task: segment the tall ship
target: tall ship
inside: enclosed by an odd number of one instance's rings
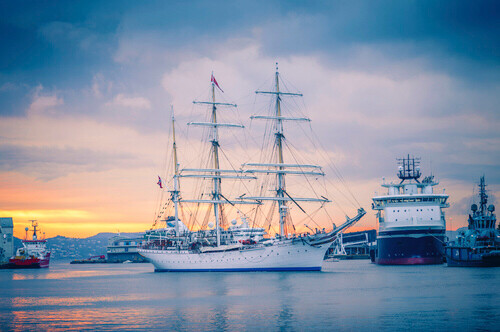
[[[432,175],[425,177],[421,182],[420,158],[410,158],[409,155],[405,158],[398,159],[398,173],[399,183],[383,183],[382,187],[387,188],[387,194],[373,197],[372,207],[376,212],[379,229],[377,237],[377,248],[371,252],[372,259],[376,264],[389,265],[443,264],[446,225],[444,209],[450,207],[447,202],[448,196],[444,192],[440,194],[434,192],[433,187],[439,184]]]
[[[447,264],[449,266],[478,267],[496,267],[500,266],[500,229],[496,228],[495,205],[488,205],[488,198],[484,176],[481,176],[479,186],[479,206],[476,204],[472,204],[468,220],[468,227],[459,228],[456,241],[450,242],[445,249]]]
[[[28,233],[30,229],[26,226],[25,230],[26,234],[24,240],[22,240],[22,247],[17,250],[15,256],[9,259],[9,268],[48,268],[50,261],[50,251],[46,247],[46,239],[39,237],[38,224],[36,220],[31,220],[32,226],[32,235],[30,240]]]
[[[174,119],[172,115],[172,176],[167,204],[172,208],[174,214],[163,218],[175,226],[172,234],[160,227],[157,231],[149,231],[149,242],[138,251],[154,265],[156,271],[320,271],[326,251],[338,234],[361,219],[365,212],[360,206],[355,217],[347,219],[345,223],[328,231],[318,228],[302,233],[297,233],[289,211],[292,206],[302,212],[310,222],[315,222],[312,216],[331,200],[317,193],[316,197],[299,197],[289,189],[291,176],[308,177],[310,182],[325,175],[319,165],[285,161],[285,148],[290,144],[285,136],[284,122],[310,122],[308,118],[290,116],[282,112],[282,100],[286,97],[296,97],[302,94],[280,91],[280,75],[276,66],[273,91],[255,91],[273,97],[272,106],[268,115],[253,115],[251,120],[267,120],[267,134],[264,139],[271,147],[261,154],[261,162],[250,162],[237,166],[231,165],[231,159],[222,148],[218,129],[233,128],[244,128],[240,124],[220,122],[219,108],[235,108],[235,104],[216,101],[216,88],[221,90],[213,74],[211,78],[211,100],[193,103],[208,106],[208,122],[189,122],[188,125],[204,127],[208,156],[203,156],[202,168],[180,168],[178,163]],[[181,190],[180,178],[201,180],[196,186],[198,194],[193,198],[185,198]],[[188,229],[182,227],[181,216],[186,220],[182,207],[193,206],[188,211],[191,216],[205,212],[205,216],[198,227],[187,221]],[[227,225],[226,214],[229,209],[237,210],[242,220],[240,225],[234,220],[231,227]],[[233,199],[226,191],[234,193],[235,189],[223,191],[230,181],[239,183],[240,194]],[[275,237],[267,237],[266,231],[271,229],[274,215],[278,225]],[[309,213],[303,208],[303,204],[317,204],[320,208]],[[255,196],[250,193],[248,181],[257,181]],[[167,209],[163,207],[157,217],[161,217]],[[226,167],[221,163],[224,157]],[[246,206],[250,211],[244,212]],[[256,222],[259,217],[262,223]]]

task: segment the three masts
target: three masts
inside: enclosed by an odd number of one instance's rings
[[[239,124],[218,122],[218,107],[236,107],[236,104],[216,102],[215,91],[218,84],[212,75],[211,101],[194,101],[195,104],[211,105],[209,122],[191,122],[187,125],[208,127],[210,147],[208,168],[199,168],[179,169],[175,136],[175,121],[172,115],[174,179],[171,200],[174,206],[175,236],[167,238],[167,245],[160,248],[150,245],[139,251],[154,264],[157,271],[167,270],[174,271],[196,269],[185,267],[197,262],[196,270],[225,270],[230,269],[243,270],[250,269],[264,270],[283,269],[287,270],[320,269],[323,258],[327,248],[338,233],[356,222],[366,213],[360,208],[356,217],[350,218],[341,226],[330,232],[321,231],[303,236],[289,235],[289,225],[293,225],[289,219],[289,204],[294,204],[305,213],[299,202],[313,202],[324,204],[331,201],[323,196],[314,198],[302,197],[293,197],[286,189],[286,175],[324,176],[320,166],[308,164],[293,164],[285,162],[284,153],[285,138],[283,125],[285,121],[311,121],[304,117],[289,117],[282,114],[282,97],[302,96],[300,93],[280,92],[280,76],[276,67],[274,91],[256,91],[257,94],[274,95],[274,113],[267,115],[255,115],[250,118],[271,121],[274,138],[272,144],[272,157],[269,162],[259,163],[246,163],[242,165],[245,169],[237,169],[233,167],[226,169],[221,168],[220,155],[219,128],[244,128]],[[253,241],[235,241],[234,234],[230,229],[223,230],[222,213],[224,205],[236,206],[240,204],[251,204],[259,207],[266,202],[272,202],[271,208],[277,207],[279,218],[279,233],[276,237],[257,243]],[[179,206],[184,203],[207,204],[212,208],[215,221],[215,240],[213,244],[208,239],[213,231],[202,230],[183,234],[179,231]],[[222,192],[222,179],[250,180],[257,179],[258,175],[275,177],[274,196],[261,195],[257,196],[248,196],[244,194],[235,199],[226,198]],[[210,198],[185,199],[180,196],[180,178],[198,178],[211,180]],[[291,250],[296,251],[295,257],[284,261],[279,257],[280,252],[287,249],[286,255],[291,255]],[[238,264],[242,259],[247,262],[251,260],[253,264]],[[305,259],[314,252],[314,257]],[[181,249],[187,249],[181,254]]]

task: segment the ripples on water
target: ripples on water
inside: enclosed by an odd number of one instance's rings
[[[365,261],[342,261],[323,265],[323,272],[179,273],[154,273],[150,264],[72,265],[54,262],[49,270],[0,270],[0,330],[247,330],[391,330],[395,329],[440,330],[499,330],[500,314],[500,268],[472,269],[441,266],[377,266]]]

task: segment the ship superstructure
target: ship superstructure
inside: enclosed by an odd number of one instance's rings
[[[267,116],[254,116],[253,119],[261,119],[271,121],[274,130],[272,144],[272,160],[267,163],[246,163],[240,168],[230,167],[223,169],[220,162],[221,150],[219,135],[219,128],[243,128],[242,124],[220,123],[218,119],[218,107],[237,107],[233,104],[216,102],[215,97],[215,87],[219,85],[212,75],[212,101],[194,103],[211,105],[210,122],[192,122],[188,124],[207,127],[210,146],[208,168],[183,169],[179,170],[175,140],[175,130],[173,130],[174,179],[170,202],[174,205],[173,221],[175,225],[180,224],[179,211],[181,205],[188,204],[205,205],[212,212],[215,225],[208,223],[207,228],[196,231],[181,232],[177,225],[175,229],[175,235],[155,238],[138,251],[153,263],[156,271],[279,271],[302,270],[321,270],[324,254],[336,235],[359,220],[366,213],[362,208],[358,208],[358,214],[353,218],[348,218],[345,223],[329,232],[317,229],[313,234],[291,234],[291,223],[288,204],[294,204],[303,210],[299,202],[315,202],[323,205],[330,201],[324,197],[307,198],[293,196],[286,190],[285,179],[287,175],[313,176],[318,177],[324,175],[319,166],[314,165],[286,163],[283,154],[284,134],[283,125],[284,121],[311,121],[306,118],[298,118],[283,116],[281,108],[281,99],[288,96],[302,96],[298,94],[281,92],[279,86],[279,74],[276,68],[275,91],[257,91],[258,94],[266,94],[274,96],[274,113]],[[243,224],[226,227],[223,215],[225,206],[236,207],[241,204],[257,206],[271,201],[270,215],[276,210],[279,216],[279,233],[273,238],[264,239],[265,229],[249,224],[245,215],[240,216]],[[272,176],[275,184],[272,196],[251,196],[246,192],[235,198],[226,197],[222,189],[223,181],[236,180],[251,180],[261,176]],[[209,197],[205,194],[195,199],[181,197],[179,178],[193,178],[206,179],[211,184]]]
[[[399,265],[422,264],[441,264],[443,260],[446,226],[444,209],[450,207],[447,202],[448,196],[444,192],[440,194],[434,192],[434,187],[439,184],[432,175],[425,177],[421,182],[420,158],[411,158],[409,155],[405,158],[398,159],[399,167],[397,175],[400,180],[399,183],[383,183],[382,187],[387,188],[387,194],[373,197],[372,208],[377,211],[376,216],[379,228],[377,239],[377,247],[372,258],[377,264]]]
[[[496,228],[496,222],[495,205],[488,205],[488,195],[486,189],[486,184],[484,176],[481,176],[479,186],[479,206],[476,204],[472,204],[468,222],[468,227],[459,228],[456,241],[450,242],[445,249],[447,262],[447,266],[482,267],[500,266],[500,230]]]
[[[39,237],[38,224],[36,220],[31,220],[33,233],[30,240],[28,236],[29,228],[25,227],[26,234],[25,239],[22,241],[23,247],[17,249],[15,256],[9,259],[9,264],[11,268],[48,268],[50,261],[50,252],[46,248],[46,239]]]

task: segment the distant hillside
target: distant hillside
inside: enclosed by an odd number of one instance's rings
[[[85,239],[105,240],[107,241],[108,240],[112,237],[118,235],[118,233],[109,233],[105,232],[103,233],[99,233],[95,235],[91,236]],[[134,237],[141,236],[144,234],[142,233],[119,233],[120,235],[130,237]]]
[[[58,236],[47,239],[47,247],[51,252],[51,258],[54,260],[68,260],[84,258],[91,256],[106,254],[106,249],[108,242],[108,240],[114,236],[119,235],[116,233],[100,233],[93,236],[83,239]],[[132,237],[141,236],[141,233],[119,233],[123,236]],[[14,238],[14,245],[16,249],[22,246],[21,239]]]

